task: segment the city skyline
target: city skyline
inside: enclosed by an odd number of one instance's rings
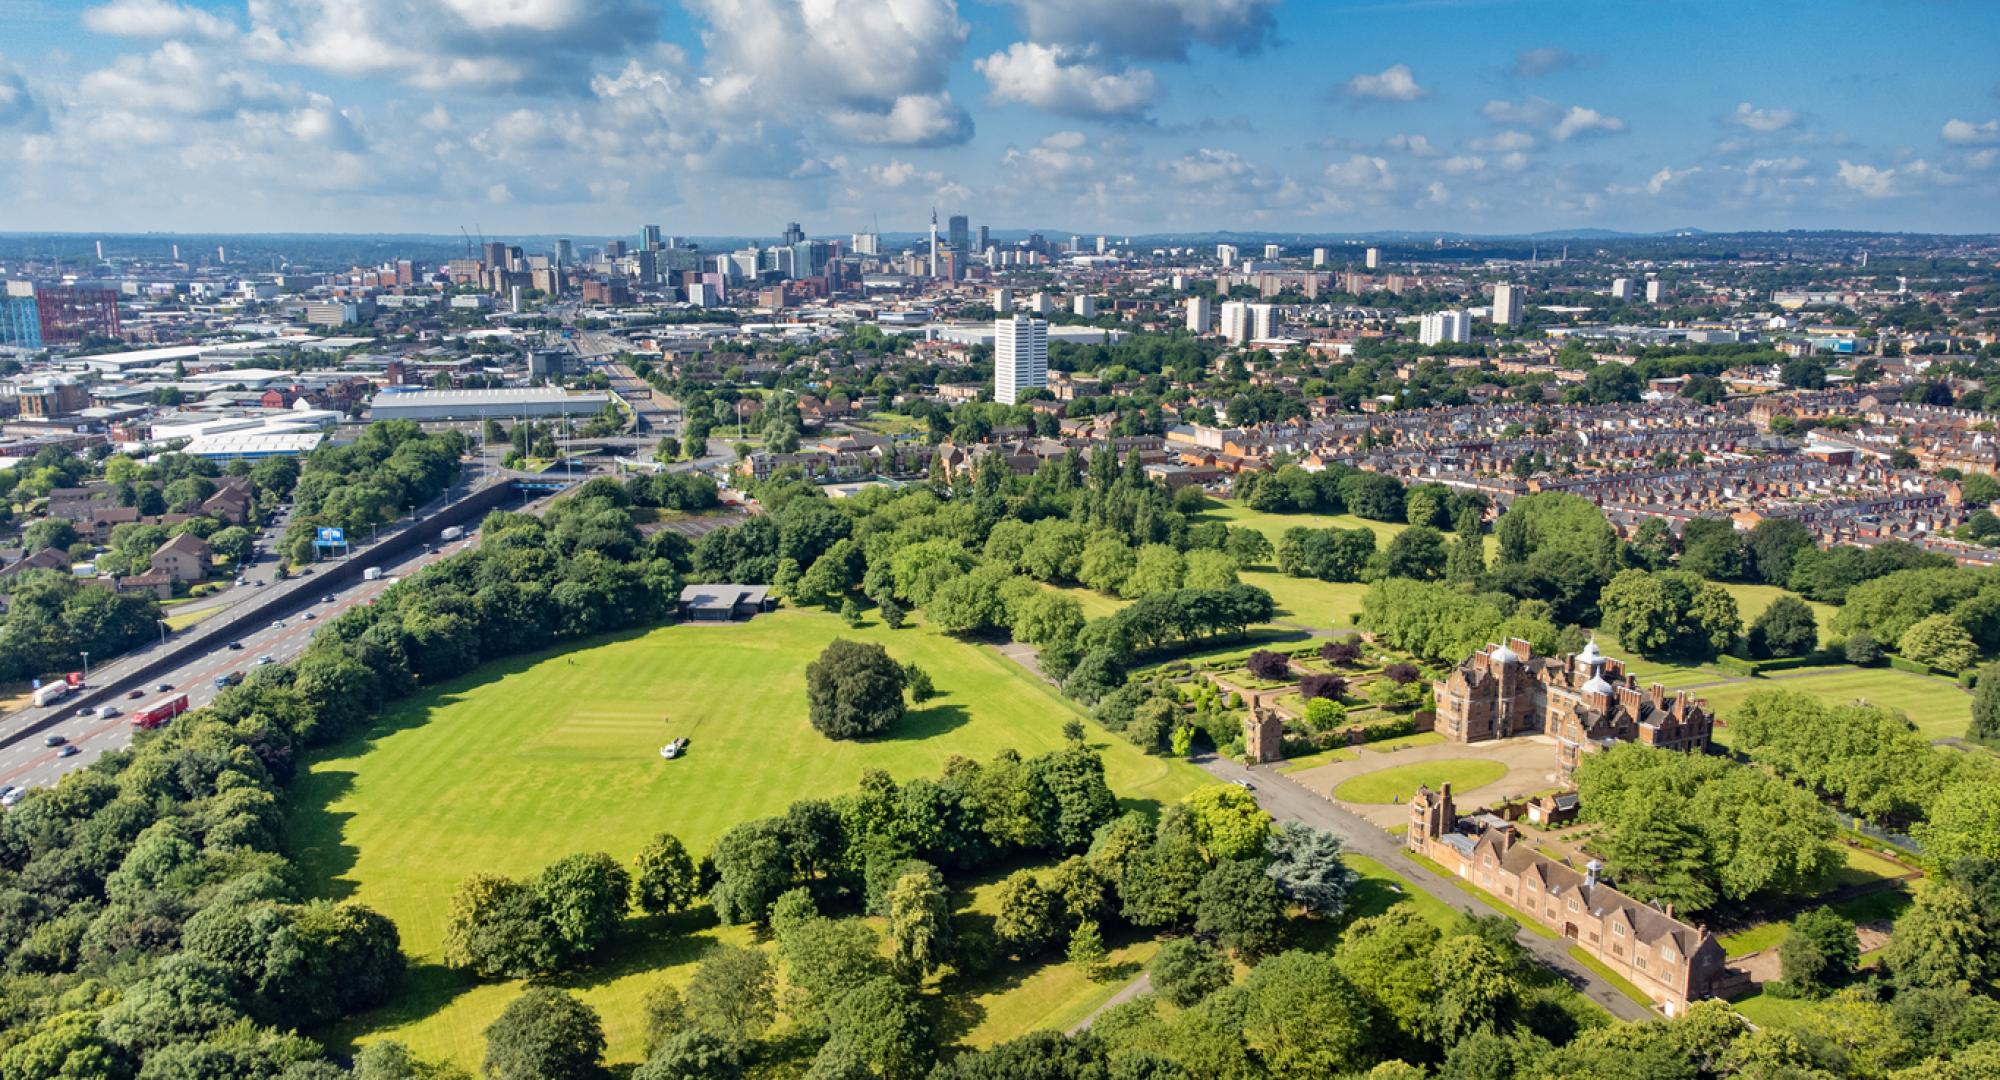
[[[1957,60],[1965,45],[2000,40],[2000,10],[1976,6],[1816,5],[1810,47],[1772,48],[1773,14],[1707,5],[1607,5],[1581,13],[1544,4],[1288,4],[1271,0],[1015,3],[582,0],[525,0],[505,5],[405,0],[113,0],[98,4],[5,0],[10,39],[0,50],[0,160],[17,179],[10,221],[66,231],[449,232],[477,222],[490,234],[623,234],[633,221],[661,222],[668,233],[763,233],[772,221],[812,218],[826,234],[925,222],[933,205],[984,223],[1142,233],[1220,230],[1326,233],[1416,229],[1495,235],[1571,229],[1847,228],[1972,233],[2000,230],[2000,89],[1989,70]]]

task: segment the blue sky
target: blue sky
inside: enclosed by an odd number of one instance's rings
[[[815,234],[920,228],[933,205],[997,227],[1125,233],[1222,229],[1333,232],[1391,228],[1495,233],[1574,228],[1836,228],[2000,232],[2000,3],[1900,0],[1732,3],[1322,2],[1271,0],[0,0],[0,170],[15,183],[0,230],[390,231],[623,234],[648,221],[685,234],[774,232],[794,218]]]

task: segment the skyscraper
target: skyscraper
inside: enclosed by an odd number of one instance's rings
[[[1047,386],[1048,343],[1048,323],[1023,315],[995,320],[995,401],[1005,404],[1016,404],[1030,391]]]
[[[1374,270],[1378,268],[1379,264],[1379,253],[1377,248],[1370,247],[1365,250],[1365,268],[1369,270]]]
[[[970,243],[969,221],[967,215],[955,214],[948,218],[948,239],[953,250],[962,253],[968,252]]]
[[[1234,344],[1243,344],[1276,336],[1276,306],[1269,304],[1230,301],[1223,304],[1221,309],[1220,332],[1224,338]]]
[[[1225,244],[1218,244],[1216,248],[1216,257],[1223,267],[1228,268],[1233,266],[1239,254],[1239,250],[1235,245]]]
[[[574,244],[570,239],[562,238],[557,241],[555,253],[555,260],[558,268],[567,268],[575,264],[575,255]]]
[[[1470,317],[1465,311],[1442,311],[1421,316],[1419,334],[1419,343],[1426,346],[1444,343],[1464,343],[1470,340]]]
[[[976,242],[973,249],[981,253],[987,251],[990,246],[990,231],[988,226],[982,225],[976,229]]]
[[[1312,254],[1312,261],[1311,265],[1316,268],[1325,267],[1328,262],[1328,251],[1325,247],[1314,248]]]
[[[1510,283],[1500,283],[1495,286],[1492,308],[1492,321],[1497,325],[1517,326],[1521,317],[1521,297],[1518,287]]]
[[[939,243],[937,213],[933,207],[929,225],[928,244],[928,277],[935,279],[939,272]]]
[[[1645,299],[1648,304],[1656,305],[1660,303],[1663,297],[1663,284],[1658,278],[1651,278],[1646,283]]]
[[[804,241],[805,235],[800,224],[796,222],[788,222],[782,236],[782,245],[788,247]]]
[[[1615,302],[1626,303],[1633,302],[1636,297],[1634,285],[1630,278],[1619,277],[1612,282],[1610,293],[1611,297]]]
[[[1096,298],[1089,294],[1079,294],[1073,298],[1073,314],[1082,318],[1094,318],[1097,312],[1096,305]]]
[[[640,249],[646,251],[654,251],[662,248],[662,227],[654,223],[642,226]]]

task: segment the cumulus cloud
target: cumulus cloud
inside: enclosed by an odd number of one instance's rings
[[[970,116],[954,102],[947,91],[932,95],[912,94],[896,98],[886,113],[850,108],[834,109],[827,117],[833,128],[850,141],[863,144],[910,147],[930,147],[961,144],[971,139],[973,128]]]
[[[1945,122],[1940,134],[1946,142],[1958,145],[1982,145],[2000,143],[2000,120],[1990,120],[1980,123],[1954,118]]]
[[[296,88],[282,86],[253,71],[232,67],[221,58],[200,53],[184,42],[168,41],[151,54],[119,56],[110,66],[88,73],[78,85],[78,95],[85,104],[139,115],[164,114],[203,118],[227,117],[240,111],[279,108],[300,98]]]
[[[1595,57],[1576,53],[1557,46],[1548,46],[1521,51],[1517,54],[1511,73],[1517,77],[1530,78],[1587,67],[1595,63]]]
[[[4,58],[0,58],[0,129],[38,130],[45,126],[47,121],[46,109],[39,98],[30,88],[24,76],[7,65]]]
[[[1327,180],[1342,191],[1383,192],[1396,188],[1396,177],[1385,159],[1356,153],[1345,161],[1331,164],[1323,171]]]
[[[1275,27],[1273,12],[1279,0],[1011,0],[1022,15],[1028,38],[1036,42],[1094,49],[1106,56],[1166,60],[1183,60],[1196,43],[1247,54],[1259,51],[1271,40]]]
[[[205,10],[170,0],[114,0],[85,10],[80,20],[92,32],[111,36],[139,38],[190,38],[221,39],[233,36],[237,28],[229,21]]]
[[[1560,121],[1551,129],[1550,136],[1560,143],[1578,137],[1618,133],[1626,130],[1626,123],[1621,119],[1601,113],[1594,109],[1572,105]]]
[[[1726,119],[1728,123],[1754,132],[1766,134],[1790,128],[1798,122],[1799,116],[1796,111],[1788,108],[1761,108],[1742,101]]]
[[[1410,102],[1426,97],[1429,91],[1417,83],[1409,66],[1398,63],[1377,74],[1359,74],[1350,79],[1342,88],[1342,93],[1352,99],[1398,102]]]
[[[1432,144],[1425,135],[1417,134],[1398,134],[1385,139],[1384,144],[1387,148],[1404,152],[1416,157],[1436,157],[1442,152]]]
[[[1113,71],[1091,62],[1088,53],[1030,42],[1016,42],[1006,50],[975,61],[975,68],[986,77],[994,101],[1018,103],[1065,115],[1104,118],[1137,117],[1153,104],[1159,91],[1153,72],[1140,67]]]
[[[1531,133],[1515,129],[1509,129],[1498,132],[1491,136],[1469,140],[1468,145],[1475,151],[1487,153],[1513,153],[1525,151],[1535,147],[1536,139]]]
[[[1857,164],[1844,159],[1839,162],[1837,176],[1846,187],[1868,198],[1888,198],[1899,194],[1897,170],[1893,168],[1885,169],[1865,164]]]
[[[1531,96],[1519,102],[1497,99],[1487,101],[1481,108],[1481,115],[1495,124],[1543,127],[1557,122],[1562,117],[1562,109],[1556,103],[1545,98]]]

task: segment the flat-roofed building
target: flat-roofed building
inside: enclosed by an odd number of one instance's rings
[[[471,390],[384,392],[374,398],[369,409],[370,419],[402,419],[423,421],[472,420],[596,415],[612,400],[609,394],[598,392],[569,393],[561,390],[540,388],[496,388]]]

